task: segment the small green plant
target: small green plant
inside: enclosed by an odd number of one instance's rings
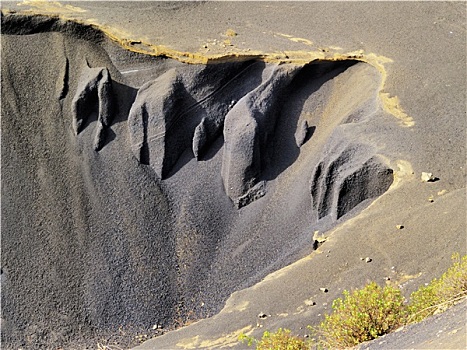
[[[332,303],[333,313],[325,316],[325,320],[318,326],[317,331],[323,346],[327,348],[344,348],[353,346],[365,341],[371,340],[388,333],[396,329],[404,323],[406,318],[406,308],[404,305],[404,299],[399,289],[389,286],[383,288],[373,282],[360,289],[355,290],[351,294],[348,290],[343,292],[344,298],[338,298]]]
[[[246,334],[242,333],[241,333],[238,338],[239,341],[243,343],[246,343],[249,347],[256,343],[257,341],[258,340],[251,336],[247,336]]]
[[[418,322],[438,311],[443,310],[447,308],[457,301],[467,296],[467,255],[461,258],[459,254],[457,253],[452,256],[453,264],[439,279],[434,279],[427,285],[421,287],[411,294],[408,307],[410,315],[409,322]]]
[[[277,331],[272,333],[268,331],[264,332],[262,337],[259,341],[253,337],[247,336],[243,334],[239,335],[239,340],[245,343],[249,346],[256,345],[256,350],[308,350],[310,347],[305,341],[298,337],[291,335],[291,330],[279,328]]]

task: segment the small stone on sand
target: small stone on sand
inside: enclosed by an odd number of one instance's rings
[[[422,172],[421,176],[421,180],[424,182],[434,182],[438,179],[431,173],[425,172]]]

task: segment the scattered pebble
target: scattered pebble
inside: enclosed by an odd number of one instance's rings
[[[387,275],[385,278],[386,281],[389,281],[390,279],[389,275],[388,277]]]
[[[312,238],[313,244],[313,249],[316,250],[326,241],[326,237],[325,236],[321,234],[320,236],[319,231],[314,231],[313,234],[313,240]]]
[[[326,288],[320,288],[320,291],[324,293],[327,293],[328,291],[328,289]]]
[[[264,313],[260,313],[259,315],[258,313],[258,318],[263,319],[267,318],[267,315]]]
[[[372,261],[373,260],[369,257],[366,257],[365,260],[366,263],[368,263]]]
[[[431,173],[426,172],[422,172],[421,176],[421,180],[424,182],[434,182],[438,180],[438,178],[437,178]]]
[[[402,225],[396,225],[396,228],[400,230],[404,228],[404,226]]]

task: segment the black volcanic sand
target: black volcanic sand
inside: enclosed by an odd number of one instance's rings
[[[399,121],[382,109],[378,94],[383,76],[373,66],[356,60],[316,61],[302,65],[270,63],[254,58],[207,65],[188,65],[167,58],[146,56],[122,50],[92,28],[61,22],[52,28],[33,18],[3,16],[2,21],[2,258],[2,345],[6,348],[95,348],[98,343],[127,347],[192,320],[213,316],[224,308],[218,316],[157,338],[145,348],[204,347],[235,342],[237,328],[251,333],[259,311],[273,314],[270,327],[286,324],[279,311],[296,307],[290,299],[302,304],[301,285],[319,302],[315,310],[287,311],[289,324],[308,324],[327,308],[314,290],[328,282],[328,298],[340,295],[337,286],[353,277],[351,285],[358,285],[376,274],[391,274],[390,263],[407,266],[396,278],[401,283],[411,280],[409,267],[416,267],[415,257],[403,247],[415,247],[424,235],[415,233],[404,241],[394,235],[381,237],[377,227],[395,227],[404,215],[404,230],[422,226],[423,217],[439,215],[439,226],[424,228],[432,241],[428,247],[446,244],[445,251],[466,250],[461,238],[464,221],[444,217],[439,213],[465,207],[465,199],[456,189],[461,187],[451,182],[447,196],[440,192],[447,187],[439,180],[430,191],[400,158],[407,154],[413,129],[401,127]],[[362,253],[376,260],[365,274],[346,261],[352,256],[359,262]],[[313,231],[335,233],[321,246],[314,244]],[[308,255],[316,247],[316,253],[251,288],[269,274]],[[448,258],[440,264],[433,260],[426,264],[434,274],[448,264]],[[436,207],[417,204],[437,192]],[[405,180],[407,194],[401,205],[398,189]],[[439,228],[453,232],[445,243]],[[335,248],[339,252],[331,264],[326,261]],[[431,249],[420,249],[420,256],[428,259]],[[200,334],[211,341],[201,343]],[[248,316],[238,314],[248,308]],[[232,333],[231,340],[220,337]]]
[[[354,61],[313,63],[305,66],[268,64],[259,61],[187,66],[165,59],[146,58],[114,48],[110,56],[97,42],[85,41],[63,33],[2,36],[3,222],[3,306],[6,344],[25,347],[56,346],[104,332],[143,332],[157,324],[168,327],[186,319],[213,315],[233,291],[257,282],[269,272],[292,261],[310,241],[313,228],[331,225],[345,214],[350,215],[370,199],[384,192],[393,181],[392,172],[385,157],[378,155],[378,143],[367,140],[383,126],[389,135],[396,122],[378,108],[377,97],[380,75],[372,66]],[[195,160],[192,147],[199,137],[204,139]]]

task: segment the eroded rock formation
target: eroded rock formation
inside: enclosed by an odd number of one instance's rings
[[[191,148],[196,158],[202,158],[204,151],[222,132],[225,116],[235,103],[239,99],[259,83],[257,72],[261,70],[264,64],[260,62],[228,63],[221,69],[216,69],[216,66],[196,67],[189,69],[173,69],[165,73],[153,81],[148,82],[139,89],[138,94],[129,114],[128,121],[132,149],[136,157],[141,163],[150,165],[160,178],[164,179],[168,176],[181,155],[187,148]]]
[[[360,143],[353,143],[346,140],[341,133],[330,139],[323,152],[322,157],[312,173],[310,184],[314,220],[321,220],[336,221],[365,200],[378,197],[386,191],[393,182],[393,170],[389,167],[388,160],[381,156],[376,154],[373,146]]]
[[[87,64],[82,71],[77,90],[72,102],[73,128],[77,136],[81,132],[94,116],[97,112],[97,124],[95,128],[94,149],[97,151],[101,149],[103,145],[105,136],[104,134],[105,130],[109,125],[112,117],[113,107],[112,82],[107,68],[90,68]]]
[[[233,64],[226,66],[221,75],[213,74],[212,67],[201,69],[171,69],[153,81],[149,81],[140,88],[129,114],[128,121],[132,151],[139,162],[150,166],[161,179],[166,179],[185,150],[191,148],[194,158],[199,161],[212,143],[222,134],[224,141],[221,175],[226,194],[239,209],[266,194],[266,182],[262,177],[264,171],[269,165],[274,142],[276,123],[283,113],[282,102],[296,86],[291,81],[305,69],[296,65],[272,65],[265,67],[258,62],[249,62],[242,64]],[[374,197],[384,192],[390,184],[390,176],[379,179],[381,172],[390,171],[374,158],[369,161],[374,152],[362,151],[365,146],[340,142],[324,153],[330,155],[319,163],[313,173],[312,184],[313,208],[318,211],[317,220],[331,214],[332,219],[336,220],[363,200]],[[301,147],[315,132],[316,126],[310,127],[307,120],[300,120],[294,135],[297,147]],[[342,123],[355,122],[355,118],[341,116]],[[359,174],[359,178],[366,174],[367,180],[351,181]],[[342,188],[341,195],[334,195],[335,188]],[[319,76],[324,75],[329,68],[324,67]],[[361,160],[363,153],[368,159]],[[380,180],[372,180],[373,175]],[[347,202],[343,198],[351,198]]]
[[[2,40],[2,173],[5,185],[2,192],[2,299],[2,316],[6,320],[1,337],[15,348],[68,348],[71,341],[95,341],[96,334],[117,335],[121,326],[132,342],[136,333],[155,335],[154,324],[172,326],[179,320],[209,316],[218,311],[231,293],[259,280],[272,271],[287,264],[322,222],[332,225],[361,208],[389,188],[393,178],[388,159],[392,156],[378,143],[388,119],[377,102],[381,79],[377,70],[363,62],[311,62],[305,65],[266,63],[259,59],[203,65],[187,65],[165,58],[150,58],[113,48],[110,54],[98,45],[58,33],[5,36]],[[55,48],[49,52],[40,51],[43,46]]]

